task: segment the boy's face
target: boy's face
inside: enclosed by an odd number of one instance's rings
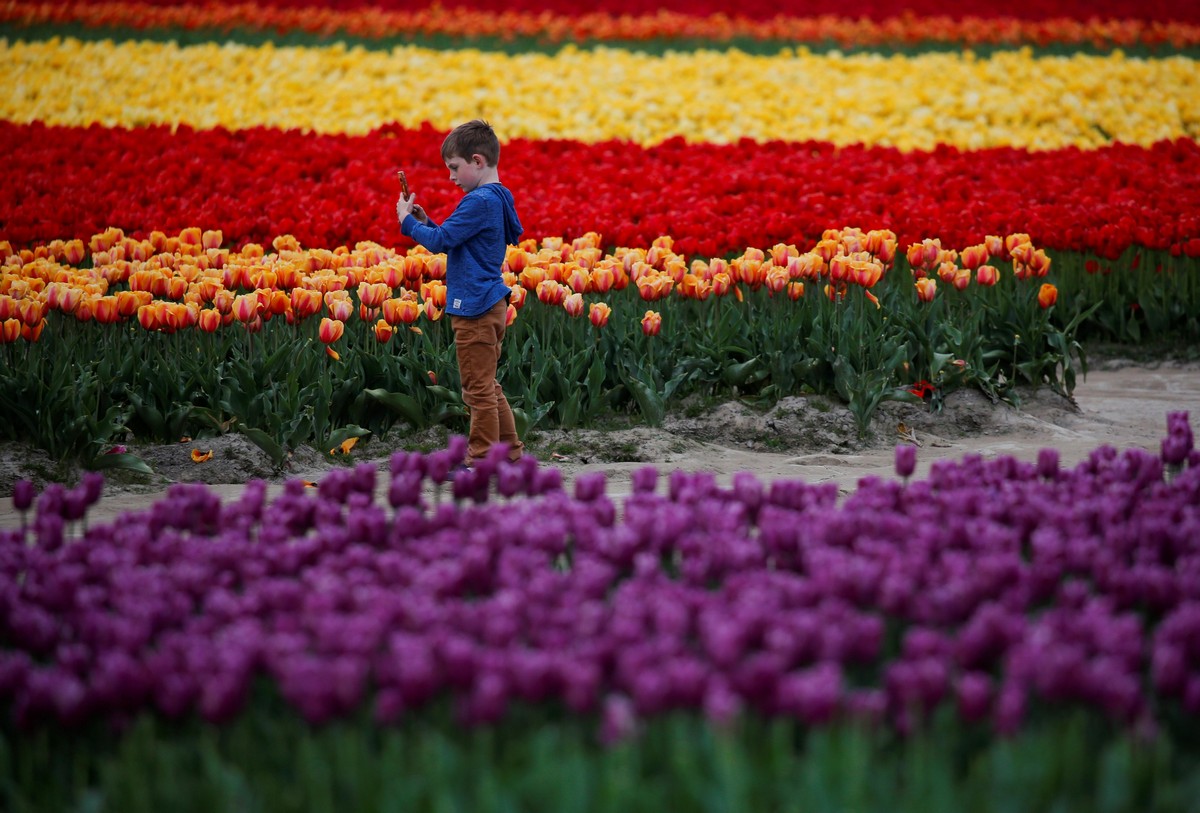
[[[449,171],[449,180],[465,192],[470,192],[477,188],[487,167],[486,161],[482,155],[476,154],[467,159],[456,155],[445,158],[445,163]]]

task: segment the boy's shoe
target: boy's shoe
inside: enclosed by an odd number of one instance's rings
[[[473,471],[473,467],[467,463],[459,463],[451,469],[448,476],[450,480],[454,480],[461,474]]]

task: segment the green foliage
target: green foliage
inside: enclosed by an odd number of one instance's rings
[[[644,720],[632,738],[606,746],[598,741],[599,722],[594,715],[572,716],[551,705],[513,707],[498,723],[471,727],[459,724],[448,699],[410,713],[393,726],[376,724],[367,706],[344,719],[313,727],[284,706],[274,690],[260,682],[245,713],[220,727],[192,719],[175,722],[144,714],[123,727],[47,728],[18,732],[9,724],[0,729],[0,807],[8,811],[190,811],[237,810],[306,811],[462,810],[485,811],[849,811],[1014,813],[1032,810],[1188,812],[1200,791],[1194,752],[1185,751],[1166,730],[1150,741],[1137,741],[1093,712],[1066,708],[1031,722],[1018,734],[1000,738],[984,724],[966,724],[946,705],[908,738],[866,723],[843,719],[812,729],[793,719],[765,719],[751,713],[718,726],[693,713],[674,712]]]

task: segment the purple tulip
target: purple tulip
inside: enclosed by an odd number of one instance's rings
[[[14,508],[19,512],[23,513],[29,509],[33,504],[37,494],[36,488],[31,480],[24,479],[16,482],[13,487],[12,500]]]
[[[898,476],[906,480],[912,475],[915,470],[917,457],[917,450],[915,446],[910,444],[900,444],[895,447],[895,471]]]
[[[1040,477],[1047,480],[1056,480],[1060,472],[1060,458],[1058,450],[1050,448],[1044,448],[1038,451],[1037,462],[1037,472]]]

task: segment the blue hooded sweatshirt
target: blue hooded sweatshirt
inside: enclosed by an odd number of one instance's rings
[[[510,294],[510,288],[504,283],[501,270],[508,246],[518,243],[523,230],[514,205],[512,193],[500,183],[489,183],[480,186],[466,194],[451,215],[439,227],[430,220],[427,226],[410,214],[402,221],[401,232],[435,253],[446,253],[447,314],[477,318]]]

